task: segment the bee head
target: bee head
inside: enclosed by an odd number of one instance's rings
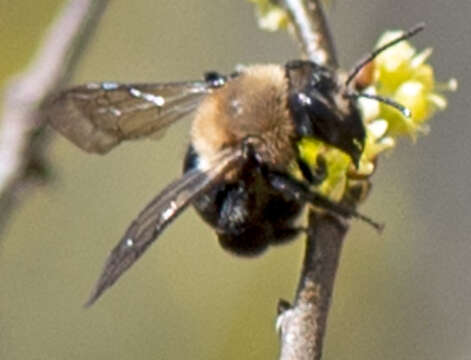
[[[289,62],[286,66],[286,72],[289,83],[289,96],[288,103],[296,127],[297,133],[300,137],[314,137],[340,149],[351,157],[355,165],[357,166],[363,150],[366,133],[360,112],[354,99],[346,96],[346,87],[339,82],[335,73],[328,68],[309,61],[296,60]]]

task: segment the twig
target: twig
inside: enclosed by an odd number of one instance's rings
[[[280,360],[306,360],[321,359],[324,338],[334,282],[339,261],[344,237],[348,229],[348,222],[340,217],[326,213],[322,214],[311,210],[309,217],[309,224],[303,268],[293,306],[286,303],[280,303],[279,315],[277,323],[281,339]],[[330,66],[334,69],[338,67],[334,46],[320,1],[321,0],[283,0],[284,5],[291,17],[297,39],[305,56],[316,63]]]
[[[278,319],[278,328],[281,334],[281,347],[280,360],[307,360],[320,359],[322,354],[323,341],[326,330],[326,323],[332,295],[334,282],[344,238],[349,226],[345,220],[330,214],[321,214],[311,211],[309,219],[309,227],[303,268],[293,306],[283,309]]]
[[[108,0],[69,0],[57,18],[50,27],[36,56],[25,71],[11,79],[5,90],[5,94],[0,132],[0,226],[5,223],[18,200],[19,196],[34,183],[40,180],[40,176],[44,169],[43,156],[44,149],[47,141],[40,110],[42,104],[49,94],[64,85],[71,76],[82,53],[108,3]]]
[[[282,0],[283,5],[290,15],[297,39],[301,47],[303,54],[310,60],[319,64],[328,65],[333,68],[338,68],[335,49],[333,43],[320,0]]]
[[[294,304],[281,303],[277,326],[280,332],[281,341],[280,360],[307,360],[320,359],[322,355],[322,349],[333,288],[344,237],[348,229],[348,223],[341,217],[326,213],[322,214],[311,211],[309,217],[309,224],[303,268],[295,298]],[[338,65],[334,46],[320,0],[283,0],[284,6],[290,15],[295,34],[305,56],[318,64],[327,65],[335,69]]]

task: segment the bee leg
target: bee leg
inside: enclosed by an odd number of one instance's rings
[[[313,172],[313,170],[306,161],[299,157],[297,159],[297,163],[300,170],[304,178],[308,182],[312,185],[318,185],[322,183],[327,177],[327,167],[325,159],[320,154],[316,160],[316,167]]]
[[[263,161],[259,156],[256,151],[256,147],[260,145],[263,141],[260,136],[256,135],[249,135],[244,138],[243,139],[241,143],[243,154],[244,160],[245,158],[246,163],[250,163],[252,161],[260,165],[263,165]]]
[[[356,211],[355,209],[346,207],[341,204],[334,202],[323,195],[309,189],[305,184],[298,181],[285,174],[271,171],[266,174],[267,179],[272,187],[290,197],[294,200],[305,203],[309,203],[314,206],[324,209],[338,215],[340,215],[346,218],[353,217],[357,218],[369,224],[379,231],[383,229],[384,225],[376,222],[370,218]]]

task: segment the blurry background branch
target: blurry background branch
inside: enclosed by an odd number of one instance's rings
[[[47,134],[43,126],[40,110],[42,104],[49,94],[61,87],[69,80],[84,49],[94,31],[99,20],[106,7],[108,0],[69,0],[49,29],[35,57],[27,69],[10,80],[4,91],[4,100],[0,131],[0,229],[4,228],[5,223],[18,200],[33,185],[44,180],[47,170],[43,157],[43,153],[47,142]]]

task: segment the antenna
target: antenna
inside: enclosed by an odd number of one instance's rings
[[[372,94],[362,93],[352,92],[347,94],[347,97],[350,97],[356,99],[361,97],[376,100],[392,107],[401,112],[402,115],[407,118],[410,118],[412,115],[411,111],[406,107],[397,102],[390,98]]]
[[[400,42],[412,37],[424,29],[426,23],[419,23],[411,28],[399,37],[389,42],[373,51],[365,57],[359,61],[349,73],[348,77],[345,84],[347,87],[351,82],[357,75],[361,69],[377,57],[380,53],[393,46]]]

